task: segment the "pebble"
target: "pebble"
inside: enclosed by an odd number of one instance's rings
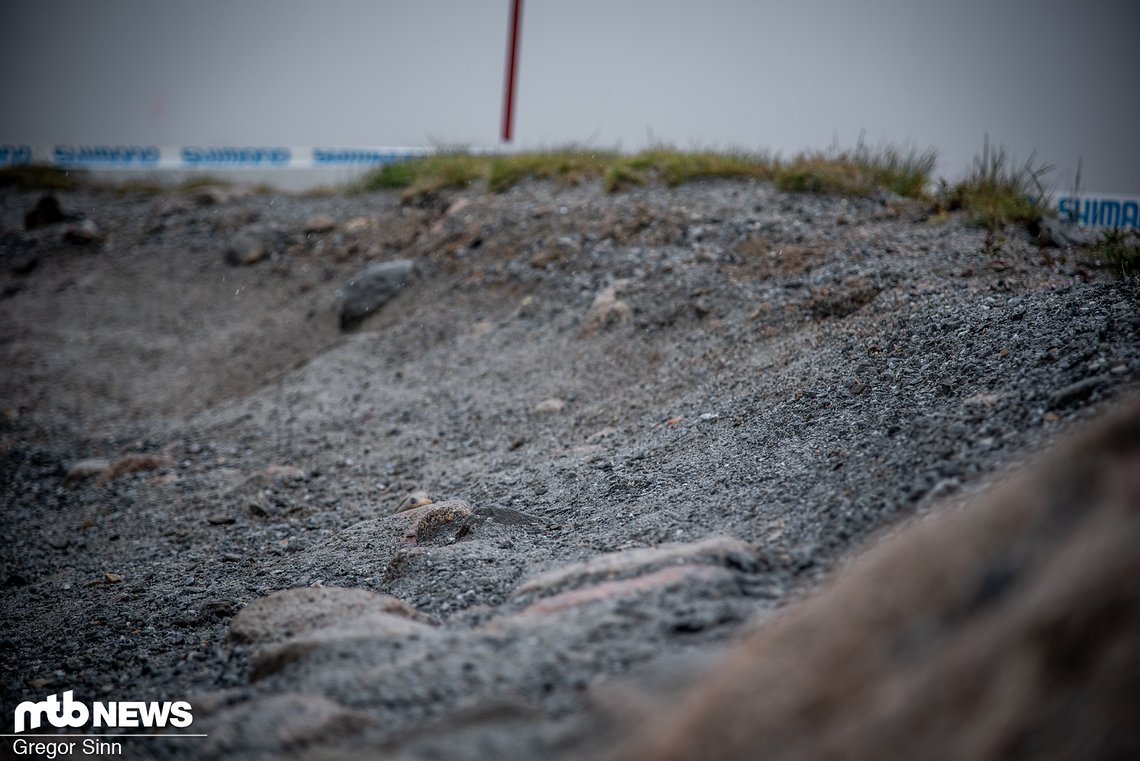
[[[110,460],[102,458],[90,458],[77,461],[70,465],[66,471],[65,482],[65,486],[71,486],[78,482],[97,475],[110,468],[111,464]]]
[[[580,334],[584,336],[594,333],[610,325],[625,321],[630,317],[631,309],[627,303],[617,298],[618,285],[614,284],[607,287],[598,293],[583,319]]]
[[[335,229],[336,225],[335,219],[331,216],[327,214],[315,214],[307,219],[302,230],[307,234],[313,234],[328,233]]]
[[[393,512],[393,514],[404,512],[432,504],[433,501],[426,491],[418,490],[410,493],[400,500]]]
[[[539,414],[548,414],[561,412],[565,406],[565,401],[558,398],[549,398],[539,402],[534,406],[533,411]]]
[[[64,241],[76,245],[94,245],[102,242],[105,237],[102,231],[94,221],[90,220],[83,220],[66,228],[62,236]]]
[[[411,280],[414,270],[414,264],[409,260],[404,259],[372,264],[349,280],[341,291],[340,302],[340,321],[342,329],[352,327],[369,315],[379,309],[390,300]]]

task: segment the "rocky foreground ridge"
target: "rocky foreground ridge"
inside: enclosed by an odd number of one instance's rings
[[[39,193],[6,189],[0,197],[2,471],[3,709],[70,689],[83,701],[189,699],[202,738],[124,741],[127,757],[260,758],[787,758],[917,756],[1070,758],[1127,757],[1140,749],[1130,718],[1140,709],[1136,572],[1140,411],[1123,412],[1140,379],[1140,291],[1076,249],[1042,247],[1023,230],[1007,229],[999,242],[961,217],[934,217],[908,200],[783,194],[763,183],[723,181],[605,195],[596,187],[526,183],[498,196],[474,188],[403,204],[391,193],[306,198],[211,188],[194,194],[122,195],[89,187],[58,195],[58,217],[25,219],[42,206]],[[997,490],[991,485],[1088,425],[1093,430]]]

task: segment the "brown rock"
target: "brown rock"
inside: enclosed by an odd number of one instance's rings
[[[730,537],[716,537],[692,543],[669,543],[649,548],[640,548],[604,554],[580,563],[575,563],[533,576],[517,588],[513,594],[515,598],[542,597],[558,593],[568,589],[618,578],[624,578],[647,573],[669,566],[692,566],[696,565],[715,566],[752,567],[758,563],[756,551],[746,543]]]
[[[393,511],[394,514],[404,512],[429,505],[433,503],[431,497],[425,491],[419,490],[410,493],[401,500]]]
[[[330,232],[336,228],[336,222],[329,214],[316,214],[307,219],[303,229],[305,233],[309,234]]]
[[[445,543],[455,539],[467,524],[465,520],[470,518],[473,512],[470,505],[465,500],[450,500],[435,503],[407,512],[412,518],[404,534],[405,539],[419,544],[430,543]]]
[[[540,414],[549,414],[561,412],[565,408],[565,403],[562,399],[554,398],[548,398],[535,405],[533,412]]]
[[[865,759],[900,758],[1043,759],[1134,758],[1140,750],[1140,561],[1140,403],[965,510],[948,512],[895,533],[854,563],[822,593],[791,608],[730,651],[718,667],[672,707],[657,714],[612,759]]]
[[[229,637],[231,641],[241,643],[264,643],[277,642],[358,618],[375,614],[395,615],[411,621],[423,618],[420,613],[399,599],[362,589],[329,587],[303,587],[274,592],[247,605],[230,622]]]
[[[269,253],[264,241],[253,237],[243,236],[229,245],[225,251],[224,256],[227,263],[234,266],[248,266],[263,260]]]
[[[174,462],[169,456],[148,454],[128,454],[119,458],[97,475],[95,480],[95,484],[103,484],[134,472],[172,466]]]
[[[87,459],[79,460],[68,467],[65,478],[65,486],[71,486],[81,481],[91,477],[96,476],[109,469],[111,465],[111,461],[103,458],[89,458]]]
[[[618,284],[607,287],[597,295],[583,319],[581,330],[581,335],[589,335],[611,324],[624,321],[630,316],[631,311],[629,305],[617,298]]]
[[[360,216],[349,219],[344,225],[344,232],[355,235],[369,232],[372,226],[372,222],[370,218],[363,216]]]

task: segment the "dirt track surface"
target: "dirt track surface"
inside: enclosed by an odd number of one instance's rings
[[[1039,250],[1024,232],[1010,229],[999,253],[985,251],[985,234],[958,217],[932,221],[900,198],[855,199],[781,194],[766,184],[718,182],[606,195],[597,188],[527,184],[500,196],[469,189],[402,206],[395,194],[308,198],[227,192],[125,197],[94,189],[61,194],[61,207],[96,222],[101,241],[63,243],[66,223],[24,233],[21,221],[39,194],[3,190],[0,363],[3,628],[2,709],[9,728],[14,704],[71,689],[81,701],[190,699],[207,741],[126,747],[127,755],[261,757],[382,748],[409,758],[540,758],[597,752],[613,738],[613,721],[694,672],[721,646],[810,590],[878,532],[916,514],[948,510],[1130,391],[1140,378],[1140,294],[1136,285],[1089,266],[1075,252]],[[339,329],[337,292],[370,261],[412,259],[416,275],[390,302],[350,332]],[[414,491],[424,491],[435,504],[395,513]],[[258,262],[232,264],[260,244]]]

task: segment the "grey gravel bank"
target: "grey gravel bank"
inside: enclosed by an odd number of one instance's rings
[[[99,240],[76,242],[60,226],[17,230],[37,195],[5,190],[1,203],[5,260],[3,378],[4,627],[3,706],[72,688],[81,700],[190,699],[209,743],[153,745],[129,754],[237,758],[383,750],[413,758],[536,758],[596,752],[612,737],[614,718],[675,677],[698,671],[707,655],[814,587],[879,532],[917,515],[948,510],[1136,388],[1140,373],[1140,288],[1101,270],[1078,250],[1040,249],[1025,231],[1010,229],[996,257],[967,219],[927,219],[923,208],[894,197],[858,199],[783,194],[762,183],[714,182],[605,195],[597,188],[528,183],[499,196],[469,189],[402,206],[394,193],[314,199],[217,191],[214,196],[119,196],[91,189],[60,195],[60,204],[97,224]],[[342,291],[368,265],[403,258],[415,272],[378,310],[341,330]],[[84,458],[105,458],[108,468],[85,478],[67,469]],[[395,513],[411,491],[423,491],[434,503]]]

